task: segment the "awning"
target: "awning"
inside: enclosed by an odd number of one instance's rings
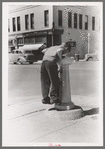
[[[21,35],[17,35],[17,38],[23,38],[25,36]]]
[[[13,40],[17,38],[23,38],[23,35],[21,33],[20,35],[8,36],[8,37],[9,40]]]
[[[43,45],[44,47],[44,43],[40,43],[42,44],[30,44],[32,45],[28,44],[30,45],[25,45],[21,47],[19,47],[19,50],[37,50],[42,47],[43,47],[43,50],[44,48]]]

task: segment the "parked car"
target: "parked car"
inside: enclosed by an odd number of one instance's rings
[[[99,59],[99,53],[97,52],[93,53],[90,53],[85,55],[85,60],[88,61],[98,61]]]
[[[13,62],[15,65],[15,63],[19,64],[19,65],[24,63],[29,62],[29,64],[32,64],[37,61],[42,59],[44,54],[41,52],[44,48],[46,48],[45,44],[34,44],[32,45],[25,45],[22,47],[21,47],[18,49],[13,50],[10,54],[9,52],[9,62]]]

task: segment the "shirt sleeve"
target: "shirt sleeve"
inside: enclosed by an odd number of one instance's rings
[[[57,52],[57,54],[60,60],[62,59],[62,49],[58,49]]]
[[[58,66],[61,66],[62,64],[62,49],[61,48],[57,50],[57,54],[58,58],[57,62]]]

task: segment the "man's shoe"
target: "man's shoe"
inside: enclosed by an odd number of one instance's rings
[[[55,103],[59,105],[61,104],[61,101],[57,99],[58,100],[54,100],[50,99],[50,104],[54,104]]]
[[[50,104],[50,97],[49,97],[42,99],[42,103],[45,104]]]

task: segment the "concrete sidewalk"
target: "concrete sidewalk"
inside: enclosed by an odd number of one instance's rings
[[[44,110],[51,108],[55,107],[53,106],[55,105],[42,104],[41,99],[43,98],[40,96],[33,97],[35,96],[31,97],[30,98],[31,100],[24,102],[18,103],[19,104],[15,103],[13,105],[9,105],[8,108],[9,113],[8,114],[8,118],[10,119],[14,119],[28,114]],[[99,107],[98,98],[96,97],[90,97],[82,96],[72,95],[71,98],[75,105],[77,105],[81,107],[85,107],[86,110],[86,108],[88,109]],[[22,100],[25,101],[25,99],[27,98],[28,100],[29,98],[30,97],[19,97],[22,98],[21,100],[22,102]],[[25,98],[24,100],[23,98],[24,98]]]
[[[34,99],[29,102],[24,103],[20,103],[15,105],[8,106],[8,134],[4,138],[3,144],[9,146],[81,146],[101,146],[102,144],[102,137],[100,133],[101,133],[99,125],[100,124],[99,109],[98,99],[95,97],[72,96],[72,102],[74,102],[74,104],[79,106],[83,109],[84,113],[84,117],[80,118],[81,119],[71,120],[67,119],[65,120],[60,117],[60,115],[64,112],[70,112],[68,111],[57,111],[53,109],[54,105],[45,105],[41,103],[41,98],[37,99]]]

